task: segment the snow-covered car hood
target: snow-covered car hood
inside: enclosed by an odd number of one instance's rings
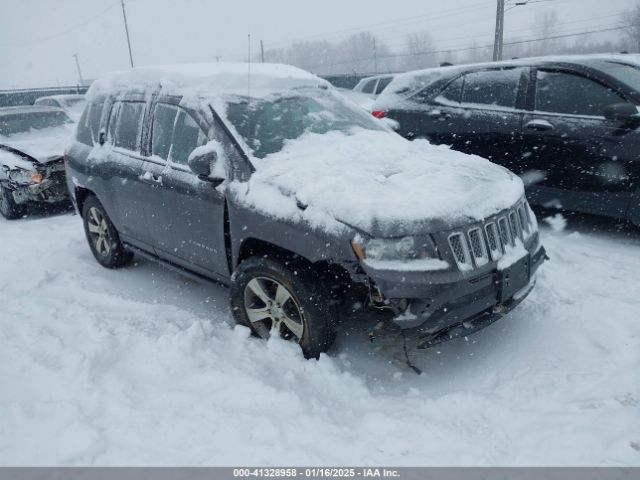
[[[437,231],[473,221],[480,221],[514,205],[525,194],[521,180],[509,171],[482,158],[454,151],[445,146],[435,146],[424,140],[409,141],[388,131],[357,130],[353,133],[331,132],[324,134],[308,134],[287,143],[281,151],[267,156],[263,159],[252,159],[256,169],[240,196],[254,208],[276,217],[307,221],[314,226],[337,231],[347,225],[372,235],[392,237]]]
[[[0,144],[23,153],[43,164],[57,159],[61,157],[72,138],[74,131],[74,126],[62,126],[37,130],[33,130],[28,133],[17,134],[9,136],[0,136]]]

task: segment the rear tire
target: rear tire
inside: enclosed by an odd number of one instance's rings
[[[0,214],[8,220],[12,220],[20,218],[25,215],[25,207],[16,203],[10,190],[4,186],[5,185],[0,184]]]
[[[318,358],[320,354],[327,351],[335,339],[335,329],[333,325],[331,309],[317,278],[312,278],[309,267],[285,261],[261,257],[252,257],[240,263],[233,277],[230,292],[231,307],[236,323],[250,328],[253,334],[262,338],[269,338],[275,331],[284,339],[295,341],[299,344],[306,358]]]
[[[121,242],[117,231],[113,225],[104,209],[95,196],[89,196],[84,202],[82,210],[83,222],[86,237],[93,255],[102,266],[113,269],[122,267],[130,263],[133,258],[133,253],[127,250]]]

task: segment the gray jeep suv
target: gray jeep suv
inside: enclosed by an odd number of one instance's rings
[[[536,220],[524,197],[522,182],[507,170],[484,160],[421,141],[409,142],[339,95],[329,84],[310,74],[287,65],[218,64],[146,67],[107,76],[93,83],[74,141],[66,153],[67,182],[74,204],[82,216],[88,244],[98,262],[109,269],[127,265],[135,252],[197,278],[229,285],[234,319],[264,339],[275,334],[298,343],[307,357],[316,357],[331,346],[340,314],[371,308],[386,311],[398,326],[424,334],[424,346],[479,329],[515,307],[534,287],[536,270],[546,256],[539,242]]]

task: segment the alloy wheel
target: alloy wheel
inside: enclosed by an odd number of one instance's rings
[[[100,210],[94,207],[91,207],[88,212],[87,227],[92,242],[95,249],[100,255],[107,256],[111,252],[112,244],[112,240],[105,217]]]
[[[244,293],[244,303],[247,316],[258,335],[266,339],[273,333],[277,334],[286,339],[295,339],[298,343],[304,334],[305,324],[303,312],[293,295],[286,287],[276,280],[268,277],[255,277],[247,283]]]

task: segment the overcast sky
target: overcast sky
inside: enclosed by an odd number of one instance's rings
[[[400,50],[406,33],[426,30],[430,32],[439,48],[465,47],[473,41],[480,45],[492,43],[495,20],[496,0],[319,0],[240,0],[224,1],[202,0],[125,0],[135,65],[142,65],[223,60],[245,60],[247,53],[247,34],[251,33],[254,52],[259,48],[259,39],[263,40],[266,48],[284,47],[296,41],[325,39],[338,40],[362,30],[370,30],[387,42],[393,50]],[[127,68],[129,64],[120,0],[0,0],[0,88],[66,85],[77,82],[76,68],[72,54],[78,53],[83,76],[91,79],[104,72]],[[506,15],[506,37],[533,38],[532,23],[537,13],[554,9],[562,19],[562,33],[608,28],[620,24],[619,13],[635,4],[635,0],[529,0],[540,2],[510,9]]]

